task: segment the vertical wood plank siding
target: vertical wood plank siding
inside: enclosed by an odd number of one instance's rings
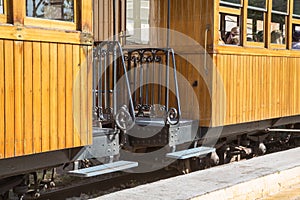
[[[179,85],[183,117],[200,118],[200,126],[210,127],[211,125],[214,113],[213,101],[212,97],[213,93],[213,70],[210,66],[213,64],[211,59],[207,59],[208,74],[204,70],[204,55],[205,57],[204,47],[206,42],[204,37],[207,26],[213,27],[213,8],[214,2],[207,0],[191,0],[187,1],[177,0],[171,0],[171,22],[170,26],[171,30],[170,46],[176,50],[174,51],[180,55],[176,55],[177,68],[178,72],[188,81],[190,90],[187,90],[186,86],[182,85]],[[152,0],[151,23],[153,27],[157,27],[167,28],[167,1]],[[151,37],[154,43],[161,47],[165,47],[166,43],[166,35],[157,36],[157,33],[151,33]],[[213,32],[211,28],[208,32],[207,46],[212,49],[213,41]],[[188,37],[190,38],[188,44],[180,41]],[[195,100],[192,95],[197,95]],[[200,111],[195,111],[198,107]],[[174,102],[172,98],[170,102]]]
[[[33,138],[33,82],[33,51],[24,51],[24,154],[32,154],[33,152],[33,147],[34,143]],[[24,49],[32,49],[32,42],[25,42],[24,45]],[[26,123],[29,122],[31,123]]]
[[[219,101],[226,101],[226,108],[222,108],[226,110],[226,115],[224,121],[224,125],[228,125],[249,122],[288,116],[299,115],[300,113],[300,106],[299,108],[300,96],[299,90],[300,84],[300,78],[297,76],[300,72],[298,65],[300,61],[300,57],[263,56],[240,55],[218,54],[216,56],[217,73],[222,77],[226,96],[217,100]],[[217,117],[213,119],[213,126],[219,126],[223,124]],[[216,108],[217,113],[221,112],[221,108],[219,108],[217,104],[212,105]],[[215,85],[221,85],[215,81]]]
[[[213,12],[214,14],[214,1],[204,0],[190,0],[186,1],[178,0],[171,0],[171,30],[177,31],[191,38],[197,42],[204,47],[205,42],[205,38],[204,36],[207,25],[210,25],[208,33],[208,46],[212,47],[213,43],[213,31],[212,27],[214,23]],[[154,14],[150,18],[155,20],[151,23],[155,28],[157,26],[167,28],[167,11],[168,1],[153,0],[153,3],[151,9],[154,9],[156,11],[150,13]],[[180,39],[172,35],[170,42],[171,46],[179,43]],[[183,46],[186,44],[179,44]],[[159,20],[156,19],[159,18]]]
[[[218,12],[211,10],[220,3],[206,0],[191,0],[187,1],[177,0],[171,0],[171,29],[182,33],[192,38],[204,47],[205,43],[204,37],[206,28],[210,27],[208,34],[208,50],[212,59],[213,63],[208,63],[207,67],[213,71],[208,71],[208,75],[201,75],[194,70],[192,65],[188,61],[199,58],[199,63],[203,62],[204,58],[201,53],[197,55],[190,52],[192,48],[180,43],[178,38],[171,36],[171,47],[175,46],[175,50],[182,55],[188,55],[177,59],[178,71],[188,80],[191,86],[196,81],[198,81],[198,86],[193,88],[198,98],[200,109],[200,126],[217,126],[230,125],[288,116],[299,115],[300,113],[299,105],[300,99],[299,91],[300,83],[298,76],[300,69],[297,65],[300,61],[300,56],[295,52],[290,55],[290,51],[286,51],[287,55],[277,53],[276,50],[269,49],[259,50],[259,56],[254,49],[239,47],[234,50],[234,47],[226,47],[222,48],[222,53],[219,53],[218,42],[218,36],[214,37],[213,33],[218,34],[219,23],[218,18]],[[163,1],[153,0],[154,4],[160,6],[152,6],[158,10],[151,11],[155,17],[153,23],[160,27],[167,27],[167,1]],[[190,100],[191,95],[185,90],[181,88],[180,91],[182,99],[181,102],[183,106],[189,105],[193,106],[194,102]],[[180,45],[179,52],[175,45],[179,43]],[[183,109],[183,113],[189,111]],[[165,44],[161,42],[158,44]],[[203,65],[199,67],[202,69]]]
[[[4,59],[0,59],[0,158],[3,158],[5,155],[5,132],[4,134],[5,128],[5,70]],[[3,40],[0,40],[0,57],[4,58],[4,44]]]
[[[65,70],[66,77],[65,81],[66,85],[65,84],[66,90],[66,103],[65,101],[66,108],[65,112],[66,112],[65,118],[66,122],[65,126],[66,144],[65,142],[66,148],[69,148],[73,146],[74,142],[74,120],[74,114],[73,105],[68,102],[72,102],[73,98],[73,81],[74,83],[73,75],[73,71],[76,67],[73,61],[73,49],[72,45],[66,45],[65,50],[66,48],[66,55],[65,59],[66,65],[66,72]]]
[[[42,71],[41,44],[39,43],[33,43],[32,46],[32,55],[36,55],[35,56],[33,60],[33,72],[32,70],[33,76],[33,123],[33,140],[34,144],[33,149],[33,153],[40,153],[42,150]]]
[[[86,88],[92,86],[89,82],[92,47],[72,44],[65,44],[38,42],[29,42],[6,40],[0,40],[0,158],[7,158],[55,150],[80,146],[90,144],[91,140],[91,109],[89,109],[92,92]]]
[[[14,42],[14,54],[12,55],[14,59],[15,73],[14,73],[15,81],[14,81],[15,102],[14,102],[15,109],[14,110],[16,111],[14,112],[14,118],[15,118],[15,143],[14,146],[16,147],[14,149],[15,156],[23,155],[24,152],[24,96],[23,93],[24,93],[24,85],[23,85],[23,82],[24,82],[24,65],[23,65],[24,62],[23,48],[25,47],[23,46],[24,45],[22,41],[16,41],[16,42]],[[19,55],[19,56],[13,56],[13,55]]]
[[[58,87],[57,92],[57,98],[58,102],[57,107],[57,117],[58,115],[57,122],[57,132],[63,134],[58,134],[58,148],[61,149],[66,147],[66,134],[63,133],[66,133],[66,73],[67,69],[66,63],[66,46],[63,44],[59,44],[57,50],[58,48],[58,59],[57,80],[60,80],[57,84]],[[60,67],[62,66],[66,66],[66,67]]]
[[[4,133],[5,137],[4,136],[5,144],[5,156],[3,157],[13,157],[15,154],[15,117],[14,119],[15,113],[15,89],[14,74],[15,68],[13,59],[14,51],[14,45],[13,41],[4,41],[4,47],[5,51],[4,55],[4,59],[3,59],[5,63],[4,65],[5,71],[4,69],[5,91],[5,113],[4,117],[5,125]]]
[[[94,19],[93,23],[94,39],[96,41],[102,41],[110,39],[112,39],[113,33],[113,1],[111,0],[93,0],[93,5]],[[122,23],[125,23],[125,19],[123,19],[124,10],[121,10],[121,6],[124,9],[122,5],[123,4],[125,3],[125,0],[119,0],[121,1],[117,1],[116,10],[120,13],[116,14],[120,17],[116,19],[118,25],[116,28],[116,34],[118,34],[122,31],[126,31],[124,29],[125,25]]]

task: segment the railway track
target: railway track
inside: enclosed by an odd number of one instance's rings
[[[56,187],[52,188],[44,189],[40,190],[40,194],[41,196],[37,199],[46,200],[58,200],[60,199],[77,200],[93,198],[124,189],[135,187],[144,184],[149,183],[176,176],[182,174],[182,172],[174,167],[170,167],[153,172],[137,174],[134,174],[122,172],[117,172],[110,174],[100,176],[91,178],[82,178],[70,177],[61,170],[57,169],[59,182]],[[267,154],[281,151],[297,147],[298,147],[300,143],[282,144],[279,142],[274,142],[270,141],[269,143],[266,143],[268,150]],[[36,199],[35,195],[28,194],[21,199]],[[208,168],[207,166],[203,166],[202,169]],[[236,161],[235,158],[231,160]],[[10,198],[13,199],[18,199],[16,198]]]
[[[150,173],[138,174],[131,174],[122,172],[118,172],[113,174],[105,175],[99,177],[84,179],[77,179],[77,183],[58,188],[51,189],[45,192],[41,192],[41,197],[38,199],[45,200],[56,199],[54,200],[63,199],[88,199],[94,197],[100,196],[108,193],[117,191],[128,188],[134,187],[138,185],[149,183],[179,175],[178,171],[174,170],[167,171],[165,170],[161,170],[154,172]]]

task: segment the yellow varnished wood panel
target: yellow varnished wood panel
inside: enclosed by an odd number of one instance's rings
[[[223,116],[230,113],[224,113],[226,112],[226,108],[224,108],[224,106],[221,102],[225,103],[226,101],[226,96],[224,96],[225,92],[226,92],[223,86],[223,82],[224,80],[219,77],[219,74],[223,74],[224,73],[223,68],[219,68],[219,69],[214,68],[213,73],[213,78],[216,82],[217,83],[213,85],[213,93],[212,104],[217,106],[213,107],[213,113],[212,117],[216,120],[211,122],[213,123],[210,125],[214,126],[214,124],[220,124],[224,123],[225,117]],[[219,64],[223,62],[223,57],[218,57],[214,56],[214,58],[213,58],[216,64]],[[230,104],[227,105],[230,106]],[[230,110],[230,108],[227,109]],[[229,120],[229,118],[226,119]]]
[[[71,44],[87,44],[91,45],[92,41],[86,40],[84,40],[81,32],[77,31],[54,30],[34,28],[32,27],[25,27],[13,26],[4,24],[0,24],[0,38],[4,39],[21,40],[27,41],[48,42],[55,42]],[[91,37],[91,35],[88,36]]]
[[[58,78],[58,57],[57,44],[55,43],[51,43],[50,46],[50,73],[49,72],[50,78],[50,150],[56,150],[58,147],[58,131],[57,127],[58,123],[58,114],[57,116],[58,110],[58,94],[57,90],[59,81]]]
[[[66,144],[66,92],[66,72],[67,68],[66,61],[66,46],[63,44],[59,44],[57,54],[58,52],[57,82],[58,87],[57,92],[57,120],[58,144],[58,148],[60,149],[65,148]]]
[[[241,86],[242,90],[241,94],[241,98],[243,98],[241,102],[241,119],[245,121],[248,120],[248,115],[249,109],[248,103],[249,105],[249,101],[245,98],[249,92],[250,88],[249,87],[249,79],[252,77],[249,77],[249,68],[247,67],[248,65],[249,59],[246,57],[241,57],[240,60],[241,63],[245,63],[246,64],[242,67],[241,80]]]
[[[203,55],[193,54],[181,54],[181,56],[176,56],[176,61],[177,69],[179,76],[178,78],[179,82],[179,93],[183,118],[196,119],[200,119],[200,126],[210,126],[211,122],[212,110],[212,101],[211,97],[212,93],[211,86],[210,77],[206,75],[203,69]],[[175,103],[175,99],[171,99],[171,103]]]
[[[33,62],[33,110],[33,136],[34,148],[33,153],[38,153],[42,151],[42,67],[41,48],[41,44],[39,43],[33,43],[33,53],[34,57]]]
[[[113,36],[113,1],[109,0],[93,0],[94,6],[93,8],[94,10],[94,38],[95,41],[100,41],[107,40]],[[121,18],[122,19],[126,17],[121,14],[126,12],[123,11],[118,13],[117,20],[118,22]],[[122,27],[118,26],[116,31],[117,35],[121,31],[127,31],[119,29]],[[119,8],[119,1],[117,1],[117,8]]]
[[[0,104],[1,117],[0,122],[0,143],[3,143],[0,149],[0,158],[7,158],[49,151],[86,145],[92,143],[92,97],[91,84],[92,68],[92,47],[87,46],[71,45],[52,43],[25,42],[21,41],[0,40],[0,54],[2,58],[0,62]]]
[[[177,53],[180,53],[180,56],[186,56],[186,58],[176,59],[178,68],[178,72],[182,74],[189,83],[189,87],[193,88],[194,92],[190,92],[181,88],[180,89],[181,104],[183,108],[182,112],[188,116],[189,107],[200,107],[200,112],[196,113],[200,116],[200,126],[210,126],[212,122],[211,119],[213,114],[222,122],[221,116],[225,113],[218,114],[214,111],[221,111],[222,103],[217,105],[221,107],[217,109],[212,107],[212,101],[217,100],[210,97],[214,91],[212,91],[212,77],[214,74],[209,71],[208,74],[204,76],[205,73],[200,74],[194,68],[190,61],[192,60],[201,65],[202,66],[198,66],[200,71],[204,69],[203,63],[204,59],[203,53],[204,53],[203,49],[195,53],[194,49],[199,48],[199,44],[203,47],[206,41],[209,48],[212,43],[213,45],[213,14],[214,2],[210,1],[188,0],[190,1],[175,0],[171,0],[171,21],[170,28],[178,33],[174,34],[171,30],[170,46],[174,48]],[[167,1],[162,1],[154,0],[151,9],[151,20],[150,24],[155,27],[167,28]],[[166,46],[166,34],[162,34],[157,37],[157,33],[151,33],[150,39],[152,37],[155,45],[162,46]],[[183,35],[190,38],[190,43],[188,45],[182,38]],[[204,38],[206,28],[209,28],[207,42]],[[192,93],[196,94],[197,98],[197,102],[190,98]],[[223,93],[217,93],[213,96],[223,96]],[[198,85],[193,87],[193,83],[198,83]],[[209,60],[207,65],[212,66]],[[211,66],[208,70],[213,70]],[[193,44],[191,42],[193,38]],[[193,114],[195,115],[195,110]]]
[[[93,9],[94,17],[93,24],[94,32],[94,36],[99,36],[99,31],[100,33],[99,26],[99,22],[98,20],[96,21],[95,19],[101,19],[99,18],[100,16],[100,12],[98,12],[100,4],[100,3],[101,2],[97,1],[94,0],[93,3]]]
[[[213,44],[213,32],[212,28],[214,23],[213,22],[213,15],[214,1],[207,1],[191,0],[187,1],[177,0],[171,0],[171,29],[177,31],[186,35],[190,37],[203,46],[204,46],[205,42],[205,36],[204,38],[206,28],[210,25],[210,30],[208,33],[208,39],[207,44],[209,45]],[[158,27],[167,27],[167,1],[157,1],[156,3],[157,7],[152,7],[152,9],[157,9],[156,14],[160,19],[159,22]],[[180,41],[176,36],[171,34],[171,46],[179,43]]]
[[[13,46],[14,46],[13,41],[5,41],[4,43],[5,53],[4,57],[5,63],[5,157],[13,157],[15,153],[15,120],[14,115],[15,117],[15,106],[14,102],[15,98],[14,84],[14,71],[15,71],[13,55],[14,55]]]
[[[261,66],[260,60],[259,62],[260,57],[254,57],[255,61],[254,69],[255,75],[254,79],[255,81],[255,92],[254,90],[255,98],[255,105],[254,109],[255,109],[254,115],[254,119],[260,119],[261,115],[260,117],[261,112],[260,108],[261,104],[260,105],[261,98],[260,93],[262,89],[260,83],[261,74],[259,72],[261,67],[260,64]],[[239,121],[238,117],[236,120],[237,121]]]
[[[87,54],[88,52],[87,61],[87,100],[87,116],[88,114],[87,120],[88,118],[87,124],[87,128],[88,128],[87,132],[87,136],[88,140],[87,139],[87,144],[92,144],[93,137],[92,130],[93,119],[92,116],[92,110],[93,105],[92,98],[93,98],[92,93],[93,95],[92,88],[93,70],[93,52],[92,54],[93,48],[91,47],[87,47]]]
[[[296,58],[281,57],[275,56],[254,56],[238,55],[216,54],[216,65],[218,70],[216,71],[222,78],[226,95],[226,99],[220,99],[220,101],[226,101],[226,116],[224,124],[217,123],[219,120],[218,116],[213,117],[213,121],[216,126],[221,125],[227,125],[250,122],[281,117],[300,115],[298,102],[300,101],[299,91],[295,88],[299,87],[299,82],[298,78],[295,74],[299,73],[299,68],[296,64],[300,62],[300,57]],[[218,110],[219,106],[216,102],[213,106]],[[221,84],[216,81],[215,79],[215,84]]]
[[[65,74],[66,78],[66,108],[65,112],[67,113],[65,121],[66,125],[66,147],[72,147],[74,143],[74,121],[73,115],[74,117],[73,108],[73,71],[76,67],[73,62],[73,49],[72,45],[67,45],[65,49],[66,55],[66,70]]]
[[[229,106],[229,110],[227,109],[229,112],[229,118],[231,122],[236,120],[237,116],[238,118],[237,110],[238,104],[239,104],[237,100],[238,100],[239,96],[238,88],[240,88],[240,71],[239,66],[232,58],[234,58],[230,55],[227,56],[230,61],[226,70],[225,71],[225,72],[228,77],[229,78],[227,78],[230,84],[224,86],[226,91],[229,90],[227,91],[231,91],[228,93],[226,92],[226,97],[227,97],[226,101],[227,105],[230,104]],[[232,96],[231,95],[235,98],[229,99],[228,97]],[[226,59],[222,61],[226,63]],[[239,78],[232,78],[234,77],[239,77]],[[224,79],[225,77],[220,76]]]
[[[76,29],[76,24],[73,22],[68,22],[56,20],[50,20],[37,18],[29,17],[25,17],[24,22],[25,25],[27,25],[35,27],[41,27],[51,29],[58,29],[71,31],[71,30],[75,31]]]
[[[74,131],[74,141],[73,141],[75,146],[80,146],[81,144],[81,137],[80,133],[81,129],[81,116],[80,112],[81,106],[81,97],[80,92],[81,86],[80,88],[81,83],[80,72],[81,68],[80,61],[80,48],[77,46],[73,46],[73,92],[74,90],[73,99],[73,111]]]
[[[13,18],[14,24],[15,24],[19,25],[24,23],[24,17],[26,13],[25,14],[26,10],[26,6],[25,3],[20,3],[19,1],[17,2],[18,1],[13,1]]]
[[[269,66],[270,66],[270,61],[266,58],[265,58],[264,75],[265,79],[265,83],[264,94],[266,115],[269,116],[271,116],[271,111],[270,107],[271,103],[271,87],[272,89],[271,81],[272,77],[271,76],[270,70],[271,70]],[[249,121],[251,120],[250,118]],[[250,105],[249,107],[251,107]]]
[[[34,145],[33,136],[33,46],[31,42],[25,42],[24,45],[24,49],[26,49],[26,51],[24,51],[24,119],[25,117],[24,124],[24,153],[27,154],[32,154],[33,152],[33,143]]]
[[[79,75],[80,77],[80,123],[81,123],[80,127],[80,131],[81,145],[85,145],[87,144],[88,136],[87,138],[88,129],[87,125],[88,121],[88,114],[87,110],[88,105],[88,101],[87,96],[88,98],[87,81],[87,68],[88,64],[87,59],[84,55],[88,55],[88,48],[86,47],[81,47],[80,50],[80,57],[81,59],[80,63],[81,63]]]
[[[15,72],[14,76],[15,78],[15,83],[14,87],[15,95],[15,144],[15,156],[23,155],[24,153],[24,95],[23,97],[24,88],[23,84],[24,80],[24,75],[23,77],[24,69],[23,62],[24,58],[22,52],[23,54],[23,42],[16,41],[14,44],[14,54],[12,55],[20,55],[18,56],[14,56],[14,60]]]
[[[296,101],[299,99],[295,98],[300,95],[299,88],[300,84],[300,78],[298,76],[300,72],[300,66],[299,68],[297,61],[299,61],[295,58],[292,59],[293,67],[293,73],[291,73],[292,77],[292,87],[293,85],[292,89],[292,93],[296,94],[291,98],[292,102],[292,105],[294,105],[291,111],[291,113],[295,113],[300,112],[300,109],[299,102]]]
[[[270,100],[271,98],[269,108],[271,112],[270,111],[270,115],[275,116],[276,114],[275,110],[276,102],[276,95],[275,91],[272,91],[272,88],[275,87],[275,80],[277,79],[273,78],[269,80],[271,85],[269,89],[270,91]],[[275,73],[277,70],[274,64],[274,59],[275,58],[271,57],[269,62],[271,67],[269,68],[269,72],[271,77],[275,77]]]
[[[84,0],[82,1],[81,2],[81,9],[80,7],[81,13],[81,29],[84,32],[92,33],[93,31],[93,6],[92,0]]]
[[[49,116],[50,110],[50,58],[50,44],[48,43],[42,43],[41,51],[42,59],[41,63],[42,65],[42,152],[50,150],[50,114]]]
[[[92,20],[93,16],[92,7],[92,0],[78,1],[74,8],[81,11],[76,13],[76,27],[71,22],[71,29],[67,31],[55,29],[59,27],[50,26],[46,29],[36,26],[43,22],[53,24],[48,20],[26,20],[24,25],[25,11],[25,4],[18,6],[14,3],[12,15],[8,20],[11,24],[1,24],[0,33],[0,152],[0,159],[31,154],[76,147],[92,143],[91,116],[91,84],[89,80],[92,75],[90,71],[92,64],[92,35],[93,29]],[[74,107],[79,118],[79,129],[75,129],[76,117]],[[77,91],[79,98],[75,99],[76,77],[79,82]],[[69,29],[68,23],[62,22],[63,28]]]
[[[5,70],[4,59],[0,59],[0,159],[4,158],[5,154],[5,73],[4,75]],[[4,44],[3,40],[0,40],[0,57],[4,57]]]

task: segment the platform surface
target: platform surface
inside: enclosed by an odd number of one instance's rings
[[[113,193],[96,198],[98,200],[121,200],[125,199],[136,200],[165,200],[206,199],[230,199],[234,200],[241,199],[246,200],[261,199],[281,191],[285,191],[292,186],[300,184],[300,148],[294,149],[251,159],[249,160],[238,162],[192,173],[160,181]]]
[[[261,198],[256,200],[300,200],[300,182],[299,184],[292,186],[291,187],[277,193],[269,196],[267,197]]]

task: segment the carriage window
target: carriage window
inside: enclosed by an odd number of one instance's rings
[[[272,2],[272,7],[271,26],[271,43],[274,44],[285,44],[286,38],[286,28],[288,12],[287,10],[288,10],[287,0],[277,0]]]
[[[300,18],[300,0],[294,0],[293,12],[293,16],[299,18]]]
[[[0,0],[0,14],[4,14],[4,7],[3,0]]]
[[[26,13],[28,17],[42,18],[45,19],[58,20],[65,21],[74,22],[74,0],[27,0],[26,5]]]
[[[292,49],[300,50],[300,25],[298,24],[293,24],[293,30],[292,45]]]
[[[150,1],[148,0],[127,0],[126,5],[127,10],[126,23],[126,30],[127,28],[126,35],[127,35],[126,40],[126,44],[149,44],[149,32],[150,24],[149,20],[150,16]]]
[[[240,43],[240,33],[239,24],[240,24],[239,20],[240,20],[239,16],[226,14],[221,13],[220,16],[220,32],[221,36],[220,40],[220,44],[239,45]]]
[[[251,7],[253,7],[259,9],[266,9],[266,0],[248,0],[248,8]]]
[[[233,7],[231,6],[236,7],[241,7],[241,0],[221,0],[220,3],[221,6],[228,6]]]
[[[272,3],[272,12],[280,12],[287,13],[288,3],[287,5],[287,0],[273,0]]]
[[[248,3],[248,9],[247,28],[247,41],[256,42],[264,42],[264,23],[266,11],[267,11],[266,6],[266,1],[264,0],[249,0]]]
[[[284,15],[272,14],[271,29],[271,43],[274,44],[285,44],[285,40],[286,32],[285,34],[286,26],[286,16]]]

